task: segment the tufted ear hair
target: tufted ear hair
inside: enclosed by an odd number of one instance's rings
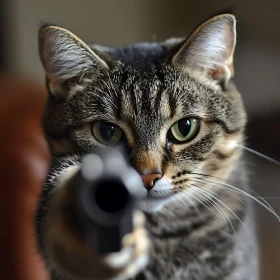
[[[48,87],[51,94],[57,97],[62,97],[67,94],[67,90],[65,86],[66,82],[72,79],[83,77],[84,74],[89,73],[96,75],[108,70],[109,68],[106,62],[101,58],[87,45],[79,38],[69,31],[63,28],[51,25],[41,26],[39,33],[38,39],[39,49],[39,54],[46,73]]]
[[[211,18],[199,26],[183,44],[176,54],[172,57],[172,64],[176,67],[183,71],[188,68],[205,72],[206,74],[219,83],[226,83],[234,75],[233,62],[233,57],[236,41],[236,18],[231,14],[222,14]]]

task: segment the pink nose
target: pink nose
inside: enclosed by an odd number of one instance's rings
[[[157,179],[161,178],[161,174],[155,173],[157,174],[153,174],[141,175],[142,179],[144,183],[145,188],[147,189],[151,189],[153,187],[156,180]]]

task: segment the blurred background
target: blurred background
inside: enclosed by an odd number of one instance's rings
[[[40,86],[44,86],[44,76],[37,52],[37,33],[39,22],[44,21],[55,23],[71,30],[87,43],[96,43],[110,46],[126,44],[141,41],[160,41],[172,37],[185,37],[203,20],[209,16],[222,10],[233,7],[236,11],[238,23],[237,28],[238,39],[235,57],[235,81],[243,96],[249,117],[247,145],[251,148],[256,150],[276,159],[280,160],[280,84],[279,80],[280,50],[280,29],[279,16],[280,2],[276,0],[257,1],[249,0],[230,1],[226,0],[207,1],[197,0],[193,1],[179,0],[120,0],[116,1],[74,0],[1,0],[0,5],[0,66],[3,73],[8,73],[35,83]],[[261,247],[261,261],[262,279],[274,280],[279,279],[280,249],[280,223],[270,214],[257,205],[258,228]],[[266,198],[273,208],[280,214],[280,167],[257,157],[248,155],[251,183],[257,193]]]

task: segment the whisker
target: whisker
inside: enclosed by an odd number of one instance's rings
[[[259,152],[245,146],[235,143],[236,146],[240,148],[242,148],[247,151],[258,156],[271,162],[275,164],[280,166],[280,161],[278,161],[274,159]]]
[[[163,211],[164,210],[173,216],[174,216],[178,218],[179,217],[167,209],[163,206],[162,207]]]
[[[210,183],[210,184],[214,185],[216,184],[217,187],[217,184],[218,183],[223,185],[218,185],[220,187],[224,189],[225,190],[230,191],[234,191],[238,193],[241,193],[241,190],[238,188],[237,187],[238,191],[235,189],[231,189],[225,186],[229,186],[228,185],[222,182],[218,182],[214,181],[214,183],[212,183],[208,180],[206,179],[205,178],[204,181],[209,181]],[[248,189],[252,192],[257,196],[250,196],[253,197],[258,198],[262,200],[272,211],[276,214],[275,210],[272,207],[264,198],[257,193],[251,189]],[[202,180],[204,180],[202,179],[204,178],[196,178]],[[249,196],[250,194],[246,192]],[[233,187],[235,186],[229,185]],[[239,200],[241,201],[240,198]]]
[[[234,233],[236,240],[237,242],[237,237],[236,232],[233,225],[225,211],[218,205],[214,202],[214,205],[220,208],[223,213],[225,214],[226,218],[228,221],[231,227],[233,233]],[[200,191],[200,193],[203,194],[205,193],[201,192],[201,189],[198,187],[194,185],[191,185],[196,188],[196,191]],[[210,198],[205,195],[204,198],[205,196],[208,200]],[[228,225],[226,221],[226,225],[228,229]],[[222,217],[224,217],[223,214]]]
[[[206,182],[200,181],[204,179],[203,178],[199,179],[201,178],[191,178],[192,181],[197,182],[204,184],[209,184],[214,186],[218,186],[217,185],[216,183]],[[233,191],[237,192],[237,191],[230,189],[223,187],[225,186],[220,186],[219,184],[219,188],[220,187],[226,191],[228,192]],[[245,202],[241,200],[243,199],[238,198],[240,197],[235,196],[243,205],[244,203]]]
[[[226,183],[221,182],[210,179],[200,178],[196,178],[198,179],[211,182],[215,182],[219,184],[221,184],[239,192],[252,199],[256,202],[261,205],[276,217],[280,223],[280,218],[272,207],[268,202],[264,203],[263,203],[255,197],[244,191],[234,186],[230,185]]]
[[[218,214],[214,212],[211,208],[211,206],[215,207],[215,209],[219,212],[225,223],[228,229],[228,224],[226,219],[222,213],[223,211],[225,215],[226,215],[226,214],[220,206],[215,203],[213,199],[210,198],[210,207],[206,206],[208,205],[202,204],[213,213],[218,216]],[[205,196],[202,194],[200,194],[200,198],[201,196],[205,199],[206,197],[206,202],[208,202],[209,198]],[[200,191],[196,189],[192,191],[196,192],[198,191]],[[193,187],[193,185],[187,184],[189,186]],[[226,216],[227,218],[228,220],[229,218],[227,216]],[[198,200],[200,203],[202,202]],[[221,212],[220,210],[221,208]]]
[[[275,210],[273,208],[265,199],[272,199],[272,197],[263,197],[261,196],[256,192],[249,188],[247,189],[252,192],[252,193],[256,195],[257,196],[250,196],[252,197],[259,198],[261,200],[276,214]],[[230,189],[224,186],[219,185],[219,187],[221,187],[223,189],[227,191],[235,191],[235,192],[239,193],[241,192],[234,189]],[[237,197],[237,199],[243,203],[244,205],[244,202],[242,200]],[[192,177],[192,180],[197,182],[194,177],[193,179]],[[196,178],[202,180],[205,178]],[[215,185],[215,184],[210,182],[210,184]],[[218,183],[223,184],[223,182],[220,182]],[[204,182],[198,181],[201,183],[202,183]],[[204,180],[208,182],[206,179]]]
[[[228,182],[230,182],[233,180],[229,180],[218,177],[208,174],[197,173],[193,172],[189,172],[189,174],[197,175],[202,176],[209,177],[221,180]]]
[[[280,196],[276,196],[278,197],[263,197],[261,198],[268,199],[280,199]]]
[[[196,203],[194,203],[190,200],[188,196],[184,195],[184,196],[188,201],[194,208],[198,215],[203,221],[204,219],[205,224],[207,224],[206,220],[203,218],[198,208],[195,204]],[[183,199],[179,197],[179,199],[184,203],[182,204],[186,205]]]
[[[223,202],[215,196],[216,195],[211,194],[209,190],[206,190],[198,187],[198,186],[192,185],[197,188],[201,191],[205,193],[207,195],[209,195],[215,199],[216,201],[220,203],[230,211],[239,221],[244,227],[246,230],[249,236],[250,236],[250,233],[247,228],[243,222],[234,211],[230,208]],[[236,239],[237,242],[237,237],[235,231],[234,232]]]
[[[181,197],[178,197],[178,198],[184,206],[185,206],[189,209],[188,205],[187,205]],[[194,207],[193,203],[192,206]],[[197,210],[198,211],[198,207]],[[196,212],[198,213],[200,212]]]
[[[206,225],[207,223],[207,222],[204,218],[199,211],[197,207],[188,197],[189,196],[190,196],[194,199],[198,201],[198,202],[202,204],[209,209],[208,207],[203,204],[203,202],[201,202],[198,198],[191,194],[185,195],[184,193],[184,197],[191,203],[193,204],[191,205],[194,205],[198,211],[197,212],[200,217],[205,223]],[[213,213],[213,210],[212,211]]]

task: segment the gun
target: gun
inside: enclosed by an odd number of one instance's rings
[[[144,192],[143,183],[139,174],[131,167],[126,162],[125,158],[119,150],[115,149],[97,154],[88,154],[82,158],[81,167],[74,183],[72,210],[74,217],[75,223],[78,227],[83,239],[87,245],[91,247],[98,253],[103,254],[117,252],[122,248],[122,239],[127,233],[131,233],[133,229],[133,213],[137,205],[137,200],[143,196]]]

